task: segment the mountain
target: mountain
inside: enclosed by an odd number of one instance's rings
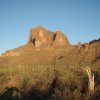
[[[30,35],[27,44],[18,48],[11,50],[5,52],[7,53],[2,54],[0,60],[0,64],[16,64],[21,63],[19,64],[36,63],[44,63],[49,62],[55,59],[57,62],[58,63],[65,63],[65,64],[74,62],[86,64],[92,64],[98,62],[100,62],[100,43],[99,39],[97,42],[95,39],[94,43],[92,40],[90,43],[85,43],[83,44],[79,43],[76,45],[71,45],[68,40],[66,36],[61,32],[60,31],[54,32],[49,31],[44,28],[40,26],[39,26],[34,29],[31,29],[30,31]]]
[[[24,45],[19,47],[12,50],[7,51],[1,55],[0,56],[0,100],[100,100],[100,39],[96,40],[93,40],[88,43],[81,44],[83,43],[79,42],[79,43],[75,45],[71,45],[67,38],[61,31],[53,32],[50,31],[40,26],[30,30],[30,34],[28,39],[27,44]],[[91,75],[94,75],[95,81],[95,87],[92,97],[90,94],[88,90],[88,85],[91,84],[87,81],[89,80],[86,73],[82,68],[89,66],[87,67],[91,69]]]
[[[60,31],[54,32],[49,31],[40,26],[36,27],[35,29],[31,29],[29,38],[27,44],[18,48],[11,50],[5,52],[7,53],[2,54],[1,57],[0,64],[6,64],[4,63],[8,64],[11,63],[9,64],[22,63],[29,63],[27,62],[31,63],[38,62],[40,61],[45,63],[46,62],[53,59],[55,57],[61,53],[66,49],[69,49],[71,46],[66,36],[61,32]]]

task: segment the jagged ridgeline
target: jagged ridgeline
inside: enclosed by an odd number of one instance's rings
[[[44,28],[40,26],[39,26],[34,29],[30,29],[30,34],[28,39],[27,44],[24,45],[19,47],[12,50],[7,51],[1,55],[0,56],[0,100],[93,100],[100,100],[100,39],[91,41],[92,42],[82,44],[81,42],[75,45],[71,45],[66,36],[60,31],[54,32],[47,30]],[[85,67],[90,70],[90,76],[93,76],[95,83],[93,89],[93,94],[91,97],[88,88],[89,82],[91,82],[91,78],[90,78],[88,83],[88,78],[87,73],[81,68],[83,68]],[[85,66],[89,66],[89,68],[87,67]]]

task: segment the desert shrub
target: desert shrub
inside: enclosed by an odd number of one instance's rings
[[[94,100],[100,100],[100,84],[95,87],[94,96]]]
[[[89,44],[96,43],[94,42],[99,42],[100,41],[100,37],[99,39],[96,39],[89,42]]]
[[[88,78],[86,74],[84,73],[80,67],[82,65],[77,65],[76,63],[75,67],[72,63],[72,65],[60,65],[52,64],[44,65],[34,64],[30,64],[26,65],[9,65],[0,67],[0,91],[1,95],[0,97],[6,93],[8,93],[7,91],[11,89],[12,89],[12,84],[16,88],[13,93],[12,91],[11,99],[9,100],[33,100],[31,99],[40,100],[89,100],[91,99],[89,94],[88,91]],[[98,69],[97,71],[98,66],[94,65],[97,66],[92,68],[92,69],[95,75],[95,89],[94,93],[93,100],[99,100],[100,98],[100,73]],[[9,88],[6,92],[5,89],[8,85]],[[19,99],[18,97],[20,93],[21,98]],[[54,82],[55,78],[57,80]],[[6,100],[4,99],[0,99],[1,100]],[[10,81],[10,85],[8,84]],[[15,91],[19,90],[18,91],[18,92]],[[10,80],[13,79],[12,81]]]

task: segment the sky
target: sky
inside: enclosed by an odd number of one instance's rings
[[[31,28],[34,28],[38,26],[42,26],[48,30],[55,31],[61,31],[67,36],[70,43],[73,44],[73,45],[79,43],[77,42],[81,42],[83,43],[88,42],[92,40],[100,38],[100,0],[0,0],[0,53],[2,53],[6,51],[11,49],[16,48],[21,45],[23,45],[27,43]]]

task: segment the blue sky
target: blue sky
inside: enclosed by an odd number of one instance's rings
[[[54,31],[56,31],[61,30],[68,38],[71,44],[77,44],[78,42],[82,42],[82,43],[91,41],[91,40],[100,38],[100,0],[0,0],[0,53],[2,53],[6,51],[7,50],[18,47],[18,46],[26,44],[29,36],[30,30],[30,28],[34,28],[37,26],[42,26],[49,30]]]

